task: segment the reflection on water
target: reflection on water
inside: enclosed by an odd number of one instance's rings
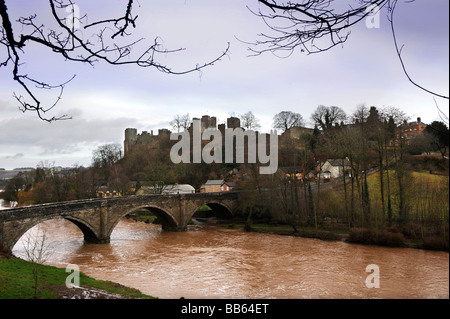
[[[110,244],[84,244],[81,231],[68,221],[59,219],[45,222],[32,229],[29,233],[36,232],[38,227],[47,234],[50,254],[49,264],[65,268],[67,264],[77,264],[84,273],[97,279],[108,280],[139,289],[144,293],[163,298],[380,298],[449,298],[449,253],[399,248],[387,248],[275,235],[252,233],[222,229],[210,226],[192,226],[188,232],[163,232],[158,226],[122,219],[113,232]],[[377,264],[380,270],[380,288],[366,288],[365,281],[369,273],[365,271],[368,264]],[[16,256],[24,257],[24,236],[16,245],[13,252]]]

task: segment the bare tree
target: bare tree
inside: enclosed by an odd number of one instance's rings
[[[302,116],[301,115],[301,114],[290,111],[282,111],[274,116],[274,120],[273,125],[274,128],[282,130],[283,132],[291,128],[296,126],[300,126],[304,125],[304,121]]]
[[[108,183],[112,189],[118,191],[123,195],[125,195],[129,189],[127,187],[130,181],[130,179],[125,175],[123,167],[119,164],[114,164],[110,169],[110,174],[109,178]]]
[[[346,115],[344,111],[340,107],[334,106],[326,107],[328,106],[319,105],[316,109],[311,116],[311,118],[315,124],[316,124],[323,130],[331,128],[336,124],[338,124],[346,119]]]
[[[187,130],[192,122],[190,117],[188,112],[187,114],[183,115],[175,115],[173,120],[170,123],[171,126],[178,132],[182,129]]]
[[[356,110],[352,113],[351,118],[352,122],[355,123],[365,123],[370,114],[369,111],[369,110],[366,105],[362,104],[357,106]]]
[[[107,144],[99,146],[96,150],[93,151],[93,165],[103,168],[109,168],[119,160],[122,156],[121,146],[118,144]]]
[[[251,111],[249,111],[245,113],[240,115],[241,121],[241,125],[245,128],[249,130],[255,130],[259,128],[260,128],[259,120],[256,117]]]
[[[406,185],[408,181],[409,173],[406,168],[405,158],[406,150],[407,150],[404,138],[399,133],[398,139],[394,127],[394,135],[390,132],[396,147],[393,148],[391,158],[388,158],[386,151],[386,165],[393,165],[398,186],[398,201],[399,217],[401,222],[406,222],[408,210],[406,197],[409,196]],[[390,119],[388,120],[395,125],[392,126],[397,127],[406,122],[410,118],[401,110],[394,107],[387,107],[382,110],[382,117]],[[386,179],[387,177],[388,214],[389,222],[391,222],[391,217],[392,213],[391,208],[391,189],[390,185],[391,181],[389,170],[386,170],[387,174]]]
[[[49,256],[49,251],[48,246],[46,242],[46,234],[38,228],[37,233],[34,235],[28,234],[24,247],[25,252],[27,260],[31,263],[33,279],[34,283],[34,297],[36,300],[37,294],[39,281],[40,267],[45,263]]]
[[[53,20],[48,22],[49,26],[55,23],[56,27],[47,27],[38,20],[38,15],[10,17],[5,0],[0,0],[0,14],[2,21],[0,28],[0,45],[6,53],[6,57],[0,61],[0,67],[12,66],[13,79],[25,90],[27,97],[14,93],[22,111],[35,111],[39,118],[50,122],[56,120],[70,119],[69,115],[47,117],[45,113],[53,109],[60,99],[65,87],[76,75],[71,76],[67,81],[54,85],[41,79],[37,79],[21,71],[25,56],[37,48],[42,47],[70,62],[86,63],[93,65],[99,62],[105,62],[111,65],[134,65],[145,68],[150,67],[169,74],[184,74],[202,69],[215,63],[228,53],[229,46],[216,58],[203,64],[198,64],[193,68],[181,71],[174,71],[168,66],[157,61],[160,56],[185,50],[181,48],[171,50],[162,47],[160,38],[156,37],[152,43],[147,44],[141,52],[136,53],[136,47],[142,45],[143,38],[129,40],[131,33],[131,29],[136,27],[138,16],[134,14],[133,9],[135,2],[132,0],[128,0],[123,15],[116,18],[113,17],[88,23],[87,15],[78,18],[75,14],[66,15],[69,11],[74,12],[76,4],[71,0],[49,0],[49,11]],[[44,105],[35,89],[56,89],[60,91],[52,105]],[[80,30],[92,32],[91,36],[82,36]],[[18,27],[13,29],[13,21],[17,22]]]

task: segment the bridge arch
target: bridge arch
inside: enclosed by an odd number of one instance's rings
[[[145,209],[152,213],[156,215],[158,219],[162,226],[163,230],[177,230],[179,226],[176,220],[172,214],[167,210],[160,207],[156,205],[140,205],[142,206],[137,206],[120,213],[115,220],[108,231],[108,237],[110,237],[113,231],[121,219],[127,215],[135,211]]]
[[[68,217],[54,216],[49,216],[30,221],[26,223],[22,223],[21,227],[18,227],[17,231],[11,241],[9,245],[11,251],[17,243],[29,230],[38,225],[46,221],[60,219],[64,219],[69,221],[76,225],[78,229],[80,229],[83,234],[85,242],[94,242],[99,243],[99,237],[94,228],[87,222],[81,219],[72,216]]]
[[[212,209],[213,213],[214,216],[219,218],[221,219],[225,219],[232,218],[234,215],[232,210],[229,206],[222,202],[214,201],[206,201],[194,209],[190,217],[191,219],[198,210],[202,207],[206,205]]]
[[[101,240],[100,241],[100,236],[96,232],[94,228],[90,224],[83,220],[75,217],[73,216],[69,216],[71,217],[64,217],[64,219],[69,221],[76,225],[82,232],[83,234],[85,242],[102,243],[107,243]]]

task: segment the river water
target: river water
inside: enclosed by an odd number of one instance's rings
[[[213,226],[191,226],[187,232],[164,232],[159,226],[125,219],[121,220],[113,232],[110,244],[85,244],[80,230],[70,222],[62,219],[44,222],[28,231],[14,247],[13,254],[19,257],[25,257],[25,238],[44,232],[50,255],[46,263],[54,266],[65,267],[69,264],[76,264],[86,274],[97,279],[108,280],[139,289],[143,293],[163,298],[286,298],[290,299],[323,298],[449,298],[449,253],[405,248],[391,248],[325,241],[287,236],[253,233],[224,229]],[[368,288],[365,281],[369,275],[373,277],[376,273],[365,269],[369,265],[377,265],[379,272],[379,288]],[[375,278],[368,283],[375,283]]]

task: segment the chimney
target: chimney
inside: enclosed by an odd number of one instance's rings
[[[417,123],[420,124],[421,122],[421,117],[417,117]]]

